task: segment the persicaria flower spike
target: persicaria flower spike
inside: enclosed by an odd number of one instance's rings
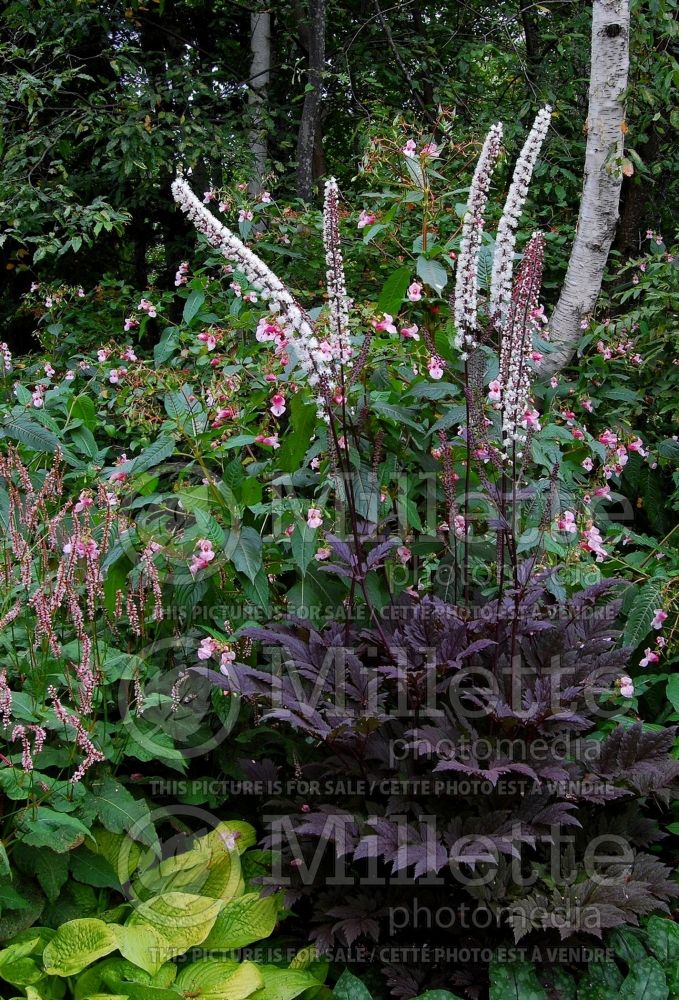
[[[457,266],[454,300],[454,316],[456,328],[455,344],[459,348],[475,346],[476,342],[474,334],[477,327],[477,302],[478,298],[477,279],[478,261],[484,225],[483,215],[486,207],[493,170],[500,151],[503,128],[501,123],[496,123],[490,130],[485,141],[472,179],[463,226]]]
[[[349,361],[351,354],[349,326],[349,300],[347,294],[343,261],[340,242],[338,205],[340,201],[336,179],[330,177],[325,186],[323,233],[327,271],[327,286],[330,315],[330,333],[328,340],[330,357],[343,364]]]

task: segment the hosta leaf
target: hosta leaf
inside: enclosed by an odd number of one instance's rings
[[[114,833],[105,829],[94,829],[91,834],[87,846],[107,861],[122,884],[128,881],[130,876],[137,866],[141,855],[141,849],[138,843],[123,835]]]
[[[135,893],[142,899],[173,891],[186,892],[229,902],[237,893],[241,882],[240,856],[234,840],[231,847],[226,837],[203,837],[197,838],[190,850],[164,860],[143,872],[134,883]]]
[[[81,971],[93,962],[115,950],[118,944],[114,927],[96,918],[84,918],[70,921],[60,926],[55,935],[46,947],[43,956],[45,970],[49,975],[70,976]]]
[[[118,948],[126,960],[150,975],[155,975],[168,959],[168,946],[166,938],[157,928],[146,925],[136,925],[132,926],[114,926]]]
[[[264,980],[257,965],[251,962],[238,963],[234,961],[211,959],[202,959],[181,970],[174,984],[176,989],[185,996],[197,995],[208,1000],[241,1000],[254,994],[263,984]]]
[[[289,969],[282,969],[272,965],[261,965],[257,967],[265,984],[253,994],[252,1000],[293,1000],[308,989],[320,986],[319,982],[311,973],[299,970]],[[361,1000],[357,996],[354,1000]]]
[[[272,896],[261,898],[255,893],[249,893],[227,904],[218,915],[204,945],[208,949],[230,949],[243,947],[256,941],[268,937],[272,932],[276,924],[278,907],[276,897]]]
[[[167,948],[163,957],[164,961],[183,953],[193,946],[202,943],[210,932],[223,905],[222,901],[210,899],[187,893],[169,892],[138,904],[126,924],[127,927],[151,926],[166,940]]]

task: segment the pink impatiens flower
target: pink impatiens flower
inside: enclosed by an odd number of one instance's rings
[[[619,680],[620,693],[623,697],[628,698],[634,697],[634,684],[632,678],[627,675],[623,675]]]
[[[191,563],[189,568],[192,575],[194,575],[200,570],[207,568],[211,561],[215,559],[215,554],[211,541],[207,539],[200,539],[196,545],[198,551],[193,554]]]
[[[592,552],[596,557],[596,562],[601,562],[607,557],[608,553],[603,546],[603,539],[598,529],[593,524],[582,533],[581,548],[585,551]]]
[[[278,433],[273,435],[257,435],[255,439],[256,443],[264,445],[276,449],[280,447],[280,444],[278,438]]]
[[[241,223],[248,221],[252,221],[253,217],[253,212],[248,209],[241,209],[239,212],[238,221]]]
[[[402,152],[404,156],[411,158],[415,156],[416,148],[416,144],[414,140],[409,139],[402,148]]]
[[[412,555],[411,550],[406,546],[405,545],[397,547],[397,554],[402,564],[404,565],[411,559]]]
[[[661,609],[654,609],[654,617],[651,623],[651,627],[654,629],[659,630],[663,627],[663,624],[669,615],[663,610]]]
[[[488,388],[488,399],[492,404],[500,403],[502,391],[502,382],[498,379],[494,379],[490,381]]]
[[[642,667],[646,667],[651,664],[659,662],[660,658],[659,655],[647,647],[644,652],[644,657],[640,660],[639,665]]]
[[[211,637],[207,637],[202,640],[196,654],[199,660],[204,661],[210,659],[217,650],[217,642]]]
[[[274,416],[279,417],[286,411],[285,398],[282,393],[276,393],[271,398],[271,402],[270,411]]]
[[[418,332],[418,327],[415,323],[410,326],[401,328],[400,335],[406,339],[412,339],[416,341],[420,341],[420,336]]]
[[[364,210],[360,213],[357,225],[357,229],[362,229],[371,224],[375,222],[376,218],[374,214]]]
[[[309,508],[307,515],[307,524],[309,528],[314,529],[319,528],[323,522],[323,516],[321,511],[316,508]]]
[[[328,559],[331,555],[331,551],[330,547],[321,547],[316,551],[315,556],[315,560],[322,561]]]
[[[372,319],[371,324],[377,332],[397,333],[397,329],[394,323],[393,318],[390,314],[384,313],[382,320]]]
[[[577,531],[575,514],[571,511],[567,510],[566,509],[558,520],[558,530],[569,533],[574,533]]]
[[[430,377],[435,380],[440,380],[444,373],[445,361],[435,354],[429,359],[427,367]]]
[[[582,468],[589,472],[593,470],[593,462],[592,458],[588,456],[581,463]]]
[[[422,296],[422,287],[421,283],[414,281],[409,285],[407,292],[407,296],[410,301],[416,302],[421,300]]]

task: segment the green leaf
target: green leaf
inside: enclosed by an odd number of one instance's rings
[[[651,580],[640,588],[636,594],[633,604],[626,621],[623,640],[625,645],[636,647],[650,631],[654,610],[661,606],[661,599],[659,586]]]
[[[396,317],[400,309],[411,279],[412,270],[410,266],[404,266],[393,272],[385,282],[376,304],[376,312],[381,314],[386,313]]]
[[[339,979],[333,991],[333,997],[337,1000],[372,1000],[372,997],[366,986],[355,976],[345,969]]]
[[[613,929],[608,939],[608,943],[616,955],[624,961],[629,966],[647,957],[647,953],[638,935],[633,929],[626,927],[622,927]]]
[[[158,465],[174,454],[176,444],[175,439],[168,435],[161,435],[147,448],[132,460],[129,464],[129,475],[136,475]]]
[[[49,975],[70,976],[81,971],[93,962],[115,950],[118,946],[116,935],[113,927],[101,920],[93,918],[84,918],[70,921],[61,925],[44,950],[43,959],[45,970]]]
[[[96,813],[103,826],[114,834],[127,834],[135,840],[152,847],[158,846],[157,835],[151,819],[148,805],[144,799],[135,799],[127,789],[111,777],[106,777],[101,783],[97,782],[93,785]]]
[[[63,451],[63,447],[58,438],[54,433],[41,425],[24,417],[20,417],[6,422],[0,430],[0,434],[11,438],[25,445],[35,452],[52,454],[59,450]]]
[[[666,689],[666,695],[667,699],[672,705],[675,711],[679,713],[679,674],[675,673],[668,678]]]
[[[143,924],[129,926],[115,926],[115,931],[118,948],[126,960],[150,975],[155,975],[169,957],[168,943],[164,935],[158,928]]]
[[[79,845],[89,833],[88,827],[75,817],[64,813],[57,812],[47,807],[37,807],[22,822],[22,833],[21,838],[23,843],[35,847],[48,847],[59,853],[68,851]]]
[[[649,945],[654,954],[660,962],[666,964],[679,962],[679,927],[674,921],[654,915],[649,920],[645,929]]]
[[[254,993],[251,1000],[293,1000],[308,989],[319,987],[319,981],[310,973],[304,971],[292,969],[282,969],[272,965],[259,965],[258,969],[263,979],[264,986]]]
[[[109,888],[120,891],[121,884],[119,879],[109,862],[102,856],[94,853],[87,848],[81,847],[71,854],[70,860],[72,876],[79,882],[98,888]]]
[[[205,295],[202,291],[194,290],[189,295],[185,302],[183,310],[183,323],[189,325],[198,313],[205,301]]]
[[[398,424],[408,426],[421,433],[425,432],[423,426],[414,420],[409,409],[405,407],[391,404],[379,399],[371,398],[371,408],[378,414],[389,418]]]
[[[34,870],[39,883],[48,899],[52,902],[56,900],[62,887],[68,878],[69,858],[67,854],[59,854],[48,850],[35,852],[34,863]]]
[[[260,898],[257,893],[249,893],[225,905],[217,917],[204,945],[205,949],[227,949],[240,948],[267,937],[272,933],[277,921],[278,904],[275,896]]]
[[[299,468],[309,447],[312,435],[316,428],[316,407],[304,401],[304,394],[300,393],[292,397],[290,404],[290,432],[287,433],[277,454],[277,463],[282,472],[294,472]]]
[[[297,524],[291,538],[292,554],[296,564],[304,576],[309,563],[313,560],[318,545],[316,530],[309,527],[305,521]]]
[[[225,548],[237,570],[245,574],[251,582],[254,582],[262,564],[262,541],[260,536],[254,528],[247,526],[239,530],[235,529],[228,530],[225,542]]]
[[[439,989],[435,989],[426,992],[418,996],[415,1000],[460,1000],[459,996],[452,993],[447,990]]]
[[[669,993],[665,974],[660,964],[653,958],[649,957],[635,964],[621,984],[618,994],[620,1000],[667,1000]]]
[[[489,1000],[547,1000],[547,995],[540,984],[532,964],[525,961],[515,961],[507,964],[494,959],[490,962],[490,987]]]
[[[138,904],[136,908],[126,923],[127,927],[150,926],[165,939],[165,945],[158,955],[162,962],[182,954],[191,947],[202,943],[210,932],[224,903],[220,900],[215,900],[196,895],[179,892],[169,892]]]
[[[440,294],[446,285],[448,280],[448,274],[445,268],[439,261],[427,259],[424,255],[420,255],[417,260],[417,273],[423,282]]]
[[[245,962],[241,964],[232,961],[215,959],[202,959],[192,963],[180,971],[174,985],[176,990],[185,996],[198,996],[207,1000],[242,1000],[253,995],[265,982],[257,965],[252,962]]]

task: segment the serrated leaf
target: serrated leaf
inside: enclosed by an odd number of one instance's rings
[[[148,805],[144,799],[137,799],[122,785],[111,777],[107,777],[101,783],[97,782],[93,787],[95,795],[95,807],[98,818],[105,828],[115,834],[127,834],[137,841],[151,847],[157,846],[158,842],[157,835],[151,819]]]
[[[650,631],[655,609],[661,607],[660,591],[656,583],[651,581],[640,588],[635,597],[633,604],[626,621],[623,640],[625,645],[636,647]]]
[[[40,424],[22,417],[15,419],[11,419],[5,422],[0,431],[3,436],[9,437],[25,445],[34,451],[41,453],[54,453],[58,450],[63,450],[63,446],[55,434]]]
[[[311,529],[305,521],[297,524],[291,537],[291,543],[293,559],[304,576],[307,568],[314,557],[318,544],[317,540],[316,529]]]
[[[226,534],[225,541],[225,549],[238,571],[244,573],[253,584],[262,565],[262,541],[260,536],[254,528],[247,526],[239,530],[233,529]]]

